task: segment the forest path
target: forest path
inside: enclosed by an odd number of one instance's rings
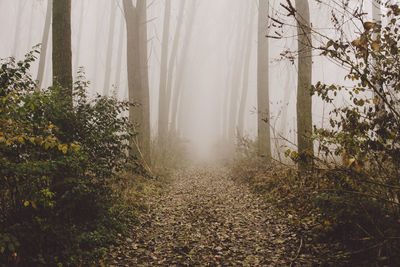
[[[255,195],[251,193],[247,187],[233,182],[230,178],[227,170],[219,168],[209,167],[205,168],[192,168],[176,172],[173,176],[166,192],[161,196],[148,199],[149,212],[142,215],[140,224],[132,229],[132,237],[127,239],[128,243],[113,261],[118,266],[278,266],[288,266],[296,255],[299,244],[295,233],[290,231],[284,219],[275,214],[268,205]]]

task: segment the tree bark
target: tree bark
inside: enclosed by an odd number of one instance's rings
[[[53,48],[53,84],[59,84],[64,90],[65,94],[72,95],[73,80],[72,75],[72,61],[71,38],[71,0],[54,0],[53,5],[53,22],[52,26]]]
[[[296,4],[297,13],[296,13],[298,37],[298,74],[297,97],[297,131],[299,162],[299,170],[302,175],[312,167],[313,143],[311,139],[312,131],[312,97],[310,92],[312,79],[312,47],[310,18],[309,5],[308,0],[296,0],[295,4]]]
[[[131,0],[123,0],[123,4],[125,16],[127,33],[127,70],[129,94],[129,102],[137,104],[130,107],[129,114],[130,121],[135,125],[137,134],[131,141],[131,153],[141,160],[146,161],[147,148],[145,145],[149,143],[148,136],[146,132],[146,127],[148,118],[146,118],[148,105],[145,101],[145,96],[146,94],[143,89],[141,69],[140,42],[139,17],[137,8],[134,7]]]
[[[257,121],[258,131],[258,151],[259,155],[264,156],[269,160],[271,157],[270,124],[269,90],[269,45],[268,38],[266,37],[268,29],[269,1],[267,0],[259,0],[258,25],[258,45],[257,68],[257,97],[258,117]]]
[[[149,89],[148,58],[148,53],[147,18],[147,0],[137,0],[137,8],[139,23],[139,43],[140,63],[139,63],[141,79],[141,105],[144,119],[143,120],[141,130],[142,138],[142,152],[147,163],[149,164],[151,163],[150,152],[150,103]]]
[[[38,91],[41,89],[44,77],[46,62],[48,46],[48,42],[50,33],[50,29],[52,17],[52,4],[53,0],[48,0],[47,2],[47,6],[46,15],[43,33],[42,37],[41,48],[37,78],[38,83],[36,89]]]

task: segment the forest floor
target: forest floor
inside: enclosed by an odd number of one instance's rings
[[[106,261],[112,266],[290,266],[298,259],[302,241],[295,229],[289,226],[286,218],[280,215],[268,204],[252,192],[244,185],[237,184],[230,179],[228,170],[223,168],[211,167],[202,168],[198,167],[179,171],[174,174],[164,193],[160,196],[152,196],[147,199],[148,211],[142,214],[138,225],[132,226],[129,236],[121,247],[115,248],[112,258]]]

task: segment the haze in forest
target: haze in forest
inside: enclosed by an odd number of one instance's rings
[[[189,1],[171,0],[168,39],[168,57],[166,65],[162,66],[163,33],[166,1],[162,0],[148,1],[147,12],[147,33],[148,39],[147,54],[149,73],[150,107],[150,125],[152,137],[156,137],[158,132],[160,73],[172,65],[172,75],[168,77],[172,92],[168,125],[185,141],[192,156],[202,159],[210,159],[221,151],[231,154],[238,137],[254,139],[257,134],[257,85],[258,1],[248,0],[197,0]],[[128,85],[126,67],[126,32],[122,1],[114,0],[72,0],[72,38],[73,72],[75,78],[79,67],[83,67],[86,78],[90,83],[90,93],[114,95],[121,99],[128,99]],[[282,144],[282,139],[288,139],[284,143],[287,147],[296,144],[296,113],[297,63],[281,57],[281,53],[287,49],[296,47],[295,26],[292,31],[286,34],[294,38],[269,39],[269,87],[270,117],[272,148],[275,153]],[[36,45],[42,42],[46,13],[47,1],[39,0],[5,0],[0,2],[0,58],[14,56],[19,59]],[[337,81],[343,82],[343,70],[327,60],[316,56],[313,60],[313,81],[332,82]],[[312,3],[310,7],[311,22],[314,27],[321,29],[330,28],[329,11],[326,6]],[[327,109],[323,103],[314,98],[313,109],[313,124],[322,126],[327,123]],[[51,62],[51,41],[49,43],[42,89],[52,84]],[[279,1],[269,1],[269,15],[274,16],[280,14]],[[264,36],[269,34],[270,24],[265,18]],[[33,78],[37,76],[39,59],[32,69]],[[366,9],[370,8],[371,3],[366,1]],[[176,104],[172,101],[178,93]]]

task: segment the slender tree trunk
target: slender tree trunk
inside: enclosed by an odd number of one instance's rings
[[[41,89],[44,77],[45,68],[47,55],[48,46],[48,42],[50,33],[50,29],[52,18],[52,1],[54,0],[48,0],[47,2],[47,6],[46,15],[43,33],[42,37],[41,50],[39,62],[39,67],[38,71],[37,78],[38,83],[36,89],[39,90]]]
[[[297,130],[298,152],[300,157],[299,168],[300,173],[303,174],[311,167],[313,151],[313,143],[311,139],[312,131],[312,97],[310,92],[312,79],[312,47],[310,17],[308,0],[296,0],[296,4],[297,14],[296,13],[298,36],[298,77],[297,100]]]
[[[107,51],[105,69],[105,76],[103,88],[104,95],[108,96],[109,94],[110,84],[110,80],[112,65],[111,67],[112,62],[113,50],[114,37],[115,27],[116,16],[117,6],[116,6],[114,1],[110,1],[110,10],[111,12],[109,20],[109,28],[107,46]]]
[[[73,72],[75,72],[75,74],[78,70],[79,58],[80,60],[81,54],[81,47],[82,33],[83,25],[84,9],[85,11],[84,5],[84,1],[86,0],[80,0],[80,7],[79,24],[78,36],[77,40],[76,55],[76,60],[74,61]]]
[[[52,56],[53,64],[53,84],[58,84],[65,90],[65,94],[72,95],[73,78],[72,77],[72,61],[71,38],[71,0],[54,0],[53,5],[53,20],[52,24],[53,50]]]
[[[164,19],[163,26],[162,45],[160,71],[159,99],[158,122],[158,134],[159,140],[163,143],[167,134],[168,128],[168,123],[169,111],[167,108],[167,72],[174,71],[166,68],[168,64],[169,44],[170,23],[171,5],[171,0],[165,0]],[[170,59],[173,60],[173,58]]]
[[[244,62],[242,76],[242,91],[239,109],[238,124],[238,132],[240,137],[244,137],[244,125],[246,110],[247,97],[248,93],[249,81],[250,63],[252,48],[252,41],[253,33],[252,28],[254,20],[254,4],[250,2],[251,6],[249,16],[246,40],[247,43],[245,48],[244,57]]]
[[[264,156],[269,160],[271,157],[270,124],[269,92],[269,45],[268,38],[266,38],[268,26],[269,4],[269,0],[259,0],[258,25],[258,45],[257,68],[257,97],[258,117],[257,121],[258,131],[258,154]]]
[[[242,13],[241,18],[239,18],[237,25],[237,29],[242,29],[238,32],[237,41],[236,39],[237,46],[237,50],[235,54],[235,59],[232,68],[233,68],[232,77],[232,84],[230,102],[228,135],[231,142],[235,142],[235,136],[237,121],[238,112],[238,108],[239,86],[241,81],[239,73],[241,73],[244,60],[244,53],[243,53],[245,46],[245,39],[244,39],[246,28],[240,26],[245,23],[246,19],[246,15],[248,12],[248,5],[247,10]]]
[[[180,101],[182,90],[182,85],[184,78],[184,73],[187,61],[188,52],[188,48],[190,47],[193,26],[196,12],[195,12],[197,0],[192,0],[187,17],[190,19],[187,23],[183,41],[183,45],[181,49],[181,56],[177,64],[177,68],[174,92],[172,102],[172,107],[171,118],[172,120],[171,129],[176,131],[178,123],[178,108]]]
[[[139,44],[140,62],[141,86],[141,105],[144,119],[143,120],[141,129],[142,139],[142,152],[148,164],[150,164],[150,138],[150,103],[149,90],[148,57],[148,53],[147,18],[147,0],[137,0],[137,8],[139,23]]]
[[[168,127],[169,125],[169,113],[171,104],[172,88],[174,74],[175,74],[178,55],[179,40],[180,40],[182,26],[183,24],[184,13],[185,5],[186,1],[181,1],[180,4],[178,16],[177,26],[176,28],[172,45],[170,58],[168,64],[168,70],[166,92],[166,99],[165,101],[166,105],[165,112],[164,117],[165,115],[165,119],[168,123]]]
[[[120,87],[121,76],[122,60],[123,45],[124,39],[124,22],[125,21],[121,20],[120,27],[119,36],[118,47],[117,58],[115,80],[115,86],[119,91]]]

